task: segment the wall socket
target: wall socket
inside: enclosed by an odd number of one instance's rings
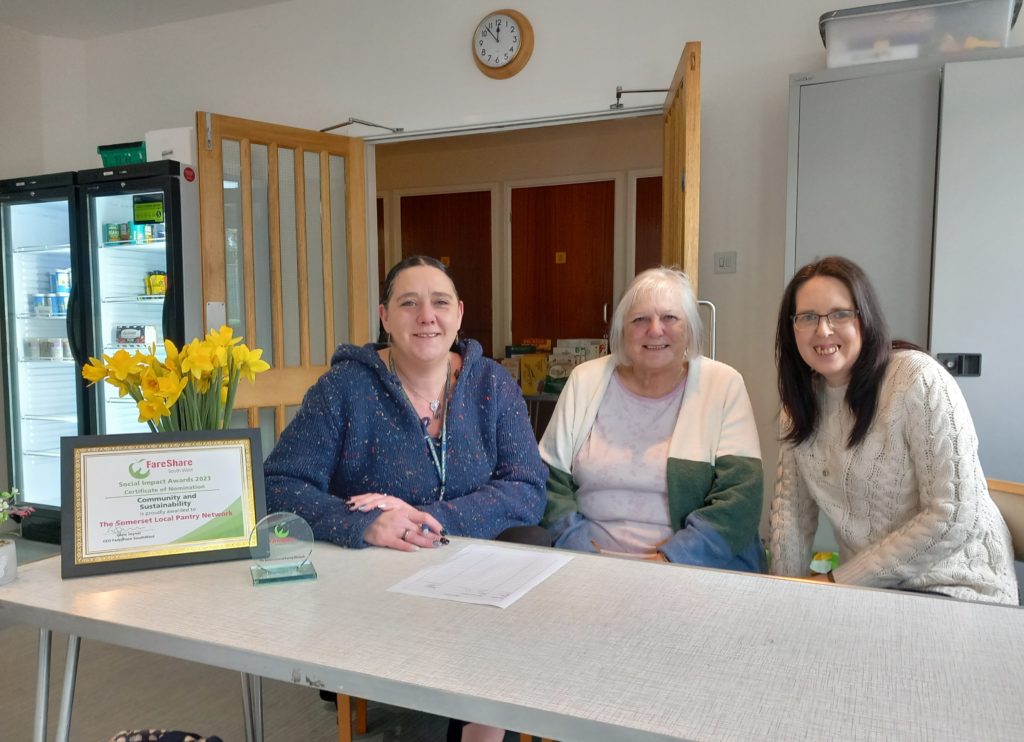
[[[713,254],[714,260],[714,273],[719,274],[732,273],[736,273],[737,267],[737,251],[726,251],[724,252],[716,252]]]

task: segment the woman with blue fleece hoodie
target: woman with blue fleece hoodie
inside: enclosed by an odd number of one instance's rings
[[[730,367],[700,355],[701,320],[689,279],[678,269],[660,267],[642,272],[629,285],[613,316],[609,334],[611,355],[579,365],[571,374],[539,446],[548,469],[548,499],[544,521],[557,547],[586,551],[619,553],[684,564],[757,572],[765,571],[765,557],[757,530],[762,507],[763,471],[752,409],[740,374]]]
[[[439,545],[445,535],[492,539],[511,529],[536,525],[544,508],[544,474],[524,401],[516,383],[498,363],[482,357],[481,346],[472,339],[455,342],[464,310],[444,265],[430,257],[414,256],[396,264],[387,277],[381,303],[382,343],[337,348],[330,368],[307,393],[300,409],[265,462],[267,510],[294,512],[310,523],[315,538],[352,548],[378,546],[407,551]]]

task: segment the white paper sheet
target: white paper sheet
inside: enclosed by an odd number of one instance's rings
[[[463,602],[496,606],[502,608],[509,606],[568,562],[572,555],[553,551],[536,551],[481,544],[470,544],[444,563],[421,570],[391,587],[388,591],[418,596],[439,598]]]

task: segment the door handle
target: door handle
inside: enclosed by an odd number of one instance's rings
[[[607,324],[608,320],[608,304],[607,302],[603,304],[602,314],[604,323]]]

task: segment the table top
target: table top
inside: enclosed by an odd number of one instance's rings
[[[21,567],[16,582],[0,587],[0,616],[107,642],[447,715],[539,734],[566,742],[573,740],[946,739],[1020,740],[1024,725],[1024,611],[1015,608],[581,554],[506,610],[391,593],[386,589],[421,568],[446,559],[472,540],[455,538],[447,548],[407,553],[381,549],[348,550],[317,543],[313,556],[319,579],[253,587],[245,560],[61,580],[58,558]]]

